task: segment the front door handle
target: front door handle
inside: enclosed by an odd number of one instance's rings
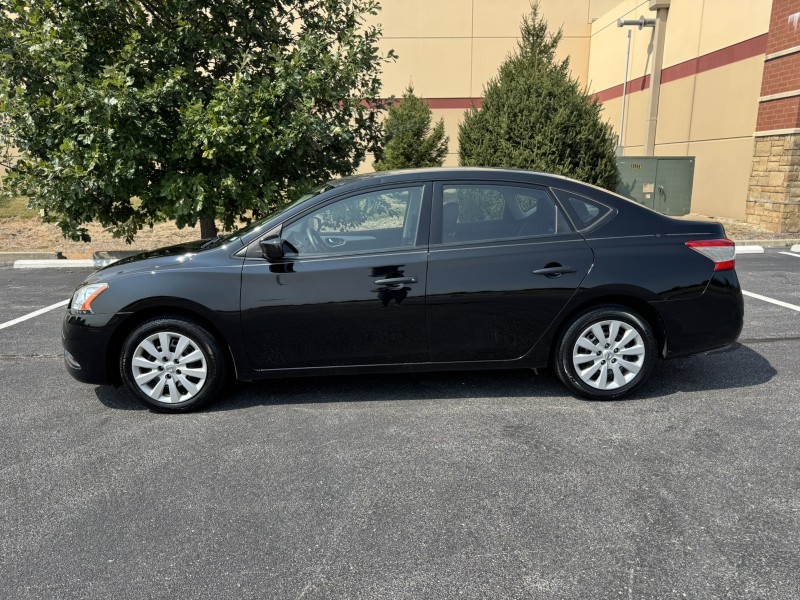
[[[551,266],[539,269],[533,271],[534,274],[543,275],[550,277],[557,277],[567,273],[572,273],[576,272],[576,268],[569,266],[564,266],[559,265],[555,266]]]
[[[376,285],[380,285],[395,286],[406,284],[417,283],[419,278],[411,276],[413,277],[405,277],[393,278],[379,279],[374,282]]]

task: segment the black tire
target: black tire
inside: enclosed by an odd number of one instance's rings
[[[591,399],[616,399],[631,393],[646,380],[655,363],[657,351],[656,341],[651,328],[645,319],[626,307],[618,305],[606,305],[593,308],[577,316],[562,333],[555,347],[554,364],[557,376],[572,392]]]
[[[120,357],[120,372],[122,380],[129,391],[141,402],[148,407],[162,412],[185,412],[199,408],[216,397],[226,382],[226,365],[224,348],[210,332],[193,320],[183,317],[162,317],[145,321],[133,330],[124,341]]]

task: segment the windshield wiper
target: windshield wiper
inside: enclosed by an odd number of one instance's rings
[[[201,245],[200,249],[205,249],[213,246],[216,245],[224,239],[224,235],[217,235],[216,237],[205,242]]]

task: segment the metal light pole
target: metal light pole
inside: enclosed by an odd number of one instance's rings
[[[653,65],[650,83],[650,94],[645,142],[645,155],[653,157],[655,143],[661,82],[661,73],[663,61],[666,26],[670,0],[650,0],[650,9],[657,11],[655,22],[653,61]]]
[[[645,27],[654,27],[654,38],[653,63],[650,81],[650,93],[646,125],[645,146],[644,155],[653,157],[654,151],[660,93],[667,15],[671,0],[649,0],[649,10],[657,10],[656,19],[646,19],[642,16],[635,20],[620,19],[617,23],[618,27],[631,26],[638,26],[639,30]],[[626,98],[629,56],[626,60],[626,74],[623,92],[623,117],[621,130],[624,130],[624,112],[626,104]],[[628,47],[630,53],[630,30],[628,36]],[[623,145],[621,133],[619,146]]]

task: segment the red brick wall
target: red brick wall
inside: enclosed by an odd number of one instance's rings
[[[773,0],[766,52],[767,55],[800,46],[800,0]],[[800,53],[793,53],[765,61],[762,80],[761,97],[788,92],[800,91]],[[763,101],[759,104],[756,132],[800,128],[800,95],[782,99]]]
[[[796,46],[800,46],[800,21],[796,29],[793,23],[789,20],[792,15],[800,12],[800,2],[797,0],[773,0],[772,12],[770,22],[769,38],[767,48],[767,55]]]
[[[797,53],[765,61],[762,82],[761,95],[763,96],[800,89],[800,53]]]
[[[800,96],[797,96],[788,98],[763,102],[760,105],[757,120],[756,131],[770,131],[782,129],[791,129],[800,127]]]

